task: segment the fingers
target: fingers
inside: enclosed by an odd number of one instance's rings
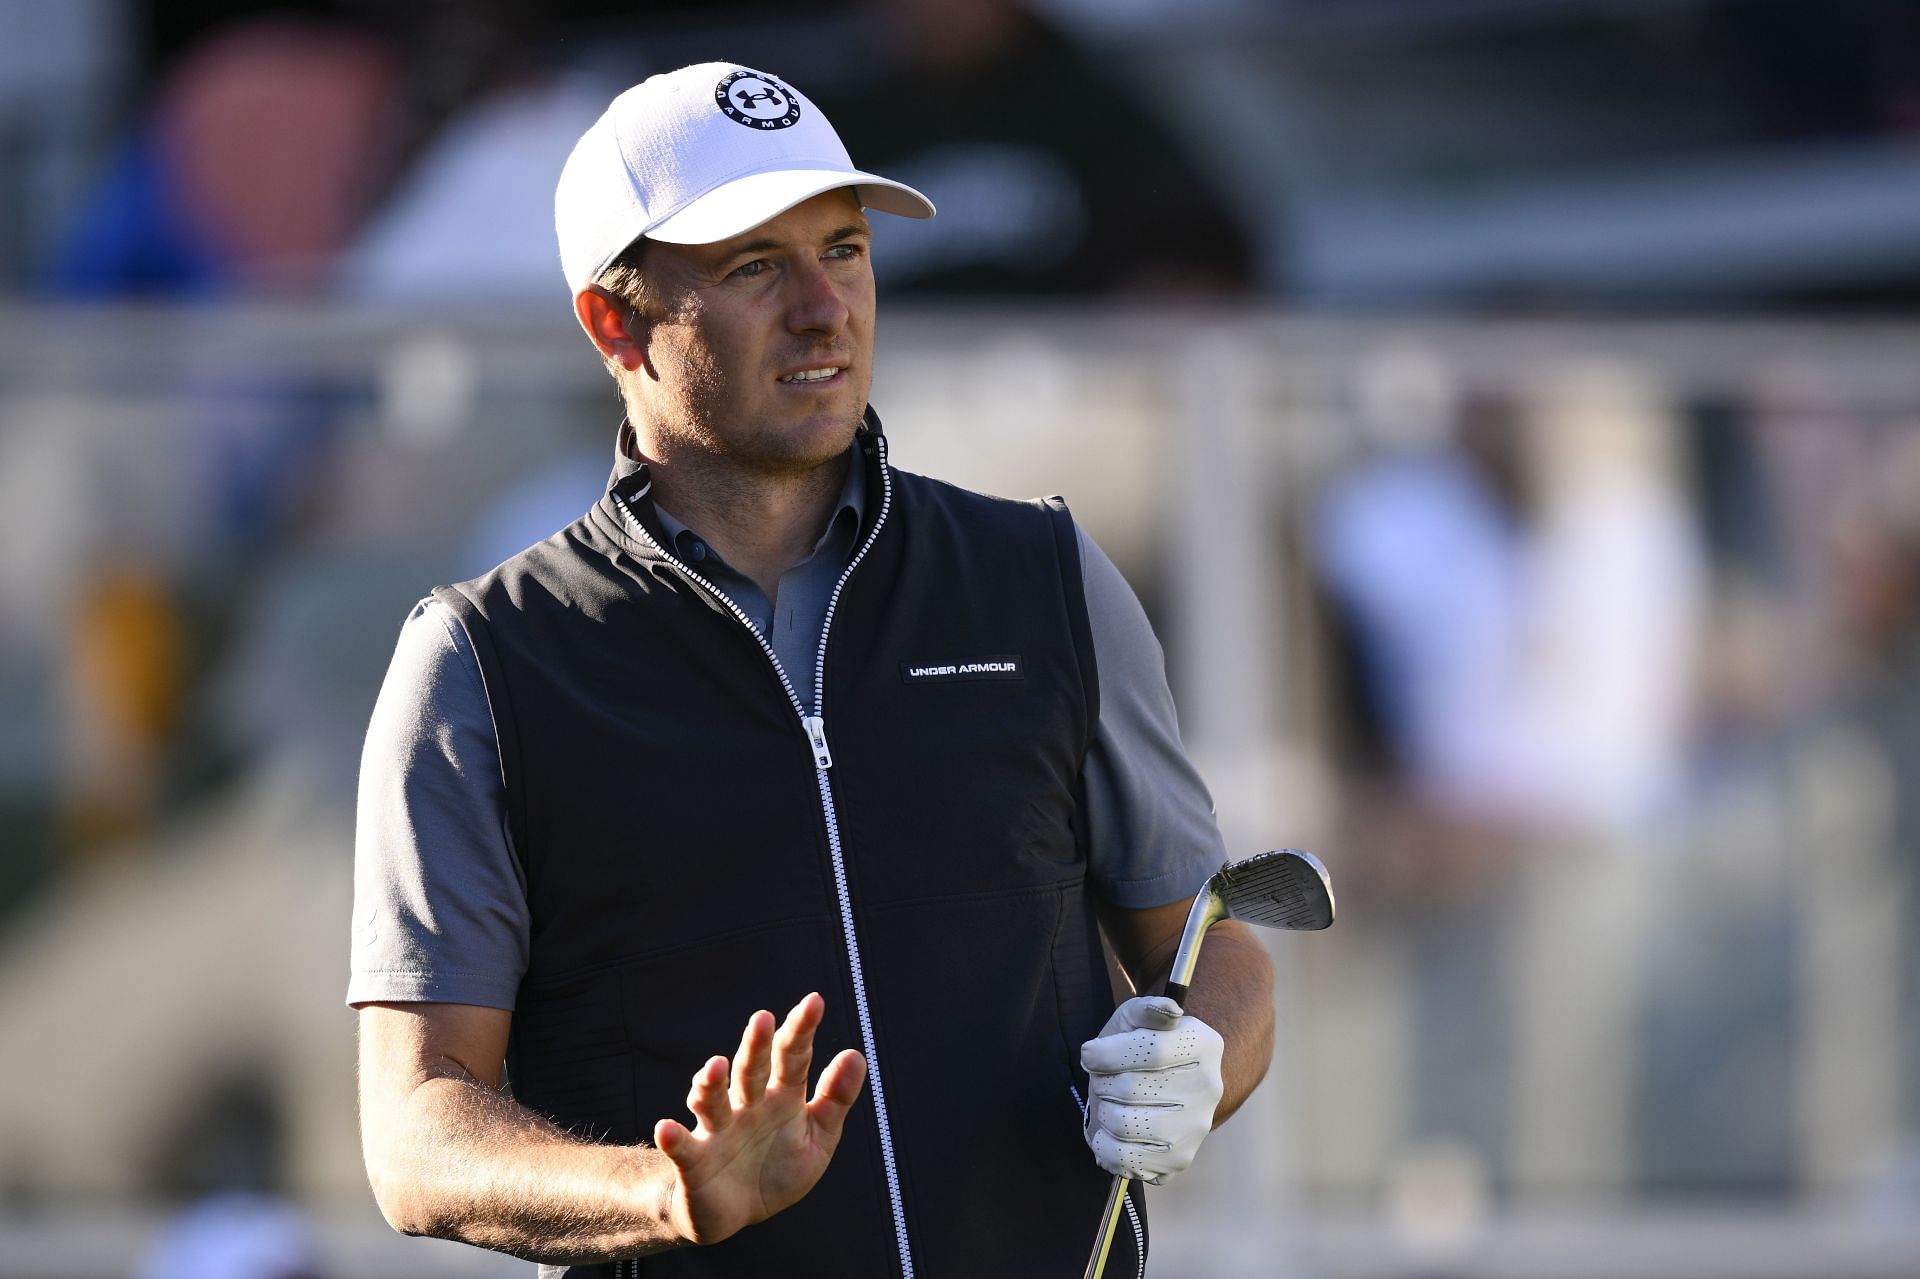
[[[838,1053],[822,1072],[813,1099],[807,1106],[809,1118],[836,1141],[847,1114],[857,1099],[863,1086],[867,1071],[866,1059],[852,1048]]]
[[[1135,997],[1125,1002],[1116,1011],[1131,1027],[1155,1030],[1168,1030],[1173,1028],[1183,1014],[1182,1006],[1176,1001],[1166,996]]]
[[[1149,1107],[1181,1105],[1200,1081],[1190,1079],[1191,1073],[1203,1070],[1201,1063],[1190,1062],[1168,1068],[1125,1071],[1111,1074],[1089,1073],[1089,1093],[1103,1102]]]
[[[1085,1135],[1098,1163],[1109,1172],[1156,1183],[1189,1167],[1209,1131],[1223,1091],[1221,1065],[1225,1045],[1218,1032],[1196,1017],[1181,1015],[1175,1002],[1160,997],[1125,1001],[1096,1038],[1082,1045],[1082,1063],[1090,1075]]]
[[[824,1015],[824,1000],[818,993],[810,993],[795,1005],[773,1039],[771,1080],[775,1088],[797,1089],[803,1097],[811,1064],[815,1033]]]
[[[1190,1166],[1191,1156],[1182,1159],[1166,1146],[1121,1141],[1102,1129],[1088,1140],[1096,1162],[1107,1172],[1152,1184],[1160,1184],[1168,1177]]]
[[[697,1122],[693,1131],[673,1120],[660,1120],[655,1129],[655,1146],[671,1157],[697,1137],[723,1133],[743,1116],[764,1106],[770,1089],[787,1096],[779,1109],[804,1103],[815,1037],[824,1015],[824,1000],[815,992],[800,1000],[776,1031],[772,1014],[762,1009],[749,1017],[734,1060],[715,1055],[694,1074],[686,1104]],[[865,1081],[866,1062],[859,1053],[849,1048],[837,1055],[822,1074],[812,1103],[805,1104],[809,1117],[836,1138]]]
[[[1082,1044],[1081,1065],[1092,1075],[1165,1070],[1198,1062],[1202,1058],[1198,1046],[1177,1033],[1143,1029],[1105,1036]]]
[[[1110,1023],[1108,1033],[1082,1044],[1081,1065],[1091,1074],[1111,1074],[1123,1072],[1164,1070],[1219,1058],[1219,1033],[1197,1018],[1176,1016],[1164,1029],[1142,1024],[1134,1029],[1121,1029]],[[1115,1022],[1132,1023],[1155,1020],[1164,1016],[1164,1011],[1150,1005],[1161,1004],[1176,1007],[1170,1000],[1131,1000],[1116,1013]]]
[[[701,1128],[710,1132],[721,1132],[731,1123],[733,1118],[733,1105],[728,1093],[729,1064],[726,1058],[717,1056],[712,1058],[694,1075],[687,1101],[688,1108],[698,1121]]]
[[[1103,1102],[1095,1111],[1094,1129],[1096,1133],[1104,1132],[1122,1143],[1166,1150],[1170,1144],[1156,1130],[1165,1117],[1155,1112],[1165,1108]]]
[[[680,1154],[685,1150],[687,1144],[691,1139],[691,1133],[682,1125],[673,1119],[661,1119],[656,1123],[653,1136],[655,1147],[668,1157],[678,1162]]]
[[[736,1054],[730,1101],[735,1109],[743,1109],[758,1103],[765,1092],[770,1070],[774,1020],[771,1013],[760,1009],[749,1018]]]

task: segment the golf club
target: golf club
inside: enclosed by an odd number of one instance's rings
[[[1310,853],[1289,849],[1266,852],[1226,865],[1210,877],[1195,898],[1172,963],[1164,994],[1184,1006],[1205,933],[1217,922],[1230,918],[1269,928],[1289,930],[1321,930],[1333,924],[1335,903],[1328,874],[1321,862]],[[1129,1178],[1116,1175],[1083,1279],[1101,1279],[1127,1193]]]

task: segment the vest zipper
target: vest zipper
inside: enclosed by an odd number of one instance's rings
[[[803,727],[808,735],[815,759],[816,767],[821,770],[831,769],[832,763],[831,755],[825,737],[824,719],[820,715],[816,714],[811,716],[804,716],[802,720]]]
[[[874,1103],[886,1180],[903,1279],[913,1279],[914,1272],[898,1172],[874,1033],[830,776],[832,761],[823,717],[826,643],[844,586],[873,545],[891,510],[891,481],[887,470],[885,436],[874,436],[881,478],[881,505],[870,532],[837,581],[824,614],[815,662],[814,706],[809,716],[774,650],[745,612],[723,591],[665,550],[633,513],[625,497],[615,497],[626,521],[644,542],[723,606],[745,627],[767,657],[799,719],[813,755],[822,812],[824,819],[867,1070],[867,1087]],[[857,453],[852,465],[863,464]]]

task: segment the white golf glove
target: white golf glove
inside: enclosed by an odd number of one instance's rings
[[[1198,1018],[1183,1015],[1179,1004],[1167,997],[1135,997],[1120,1004],[1097,1038],[1082,1045],[1081,1062],[1091,1078],[1084,1133],[1098,1164],[1109,1172],[1157,1185],[1190,1166],[1200,1145],[1211,1130],[1213,1115],[1223,1093],[1222,1070],[1223,1038]]]

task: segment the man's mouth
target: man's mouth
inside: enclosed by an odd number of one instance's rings
[[[803,383],[820,381],[830,379],[843,371],[842,365],[823,368],[806,370],[778,379],[784,383]]]

